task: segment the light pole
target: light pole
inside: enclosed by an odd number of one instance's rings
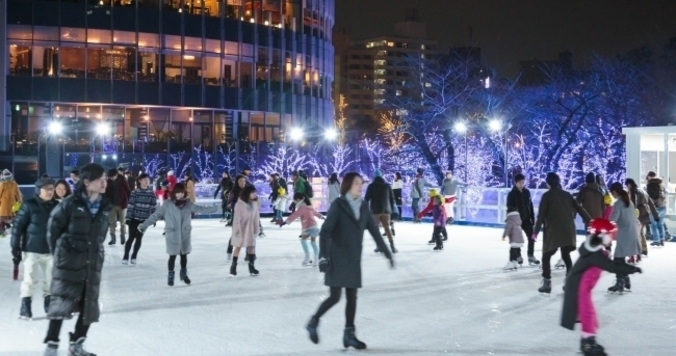
[[[60,122],[52,121],[47,127],[46,132],[50,135],[58,135],[62,132],[63,128]],[[40,147],[41,145],[41,138],[42,134],[38,132],[37,143],[37,171],[38,179],[41,175],[40,165],[41,161],[40,157],[41,153]]]
[[[464,178],[463,182],[467,183],[468,171],[468,146],[467,129],[467,125],[463,122],[457,122],[454,126],[454,130],[459,134],[465,135],[464,136],[464,149],[465,153],[464,166]]]

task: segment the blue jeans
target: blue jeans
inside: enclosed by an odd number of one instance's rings
[[[275,216],[277,220],[282,220],[283,218],[283,212],[280,210],[275,209]]]
[[[655,220],[651,213],[650,215],[651,227],[651,232],[653,240],[657,242],[662,241],[665,239],[664,219],[666,214],[666,207],[658,207],[657,210],[659,219]]]
[[[413,221],[418,221],[418,215],[420,211],[419,208],[419,202],[420,198],[412,198],[412,205],[413,217]]]

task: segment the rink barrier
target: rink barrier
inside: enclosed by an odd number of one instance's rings
[[[507,195],[512,188],[501,188],[462,186],[458,190],[454,207],[455,218],[454,225],[502,228],[507,215],[506,208]],[[221,200],[213,197],[217,184],[197,183],[195,187],[198,205],[209,207],[206,211],[197,214],[195,218],[202,219],[222,218]],[[327,184],[321,179],[312,179],[314,195],[313,204],[318,211],[323,212],[328,211]],[[273,213],[269,197],[271,188],[267,182],[256,182],[255,185],[257,189],[261,203],[261,217],[272,217]],[[676,227],[676,194],[667,193],[667,212],[666,221],[671,233]],[[411,199],[409,194],[410,190],[410,184],[405,184],[403,191],[403,220],[408,221],[412,220]],[[540,200],[546,189],[530,189],[536,217]],[[35,187],[31,185],[20,185],[23,196],[30,196],[35,193]],[[577,232],[584,235],[584,224],[578,215],[575,220]],[[426,193],[419,203],[421,211],[428,203],[429,198]],[[427,217],[422,220],[431,222],[431,218]],[[288,196],[293,196],[293,191],[289,191]],[[292,203],[289,198],[288,204]],[[672,242],[676,242],[675,238]]]

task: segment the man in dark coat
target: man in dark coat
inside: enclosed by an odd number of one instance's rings
[[[83,346],[90,325],[99,320],[100,313],[99,304],[99,295],[102,269],[104,260],[104,249],[103,245],[108,227],[108,216],[112,207],[110,202],[104,195],[107,183],[103,167],[97,164],[88,164],[81,169],[82,183],[79,190],[65,199],[52,211],[48,226],[47,240],[54,258],[50,303],[48,317],[50,321],[49,328],[45,341],[48,345],[46,355],[57,355],[60,330],[64,319],[70,319],[75,312],[79,313],[74,332],[70,334],[70,354],[84,354]]]
[[[382,171],[377,169],[374,175],[375,177],[373,181],[367,188],[364,199],[370,206],[370,209],[377,224],[379,221],[384,229],[390,243],[390,246],[393,253],[397,253],[393,240],[393,234],[390,227],[391,215],[395,204],[394,195],[390,185],[386,182],[382,176]],[[376,252],[380,252],[380,250],[376,248]]]
[[[111,169],[108,172],[108,177],[107,186],[105,194],[112,206],[109,216],[110,241],[108,245],[112,246],[116,244],[115,230],[118,222],[120,226],[120,241],[123,246],[125,244],[126,226],[125,224],[126,212],[131,191],[126,179],[123,174],[119,173],[119,170]]]
[[[21,261],[24,255],[24,277],[21,287],[21,297],[22,301],[20,313],[20,318],[31,319],[32,315],[31,305],[34,286],[42,279],[43,283],[43,295],[45,312],[47,312],[50,299],[50,289],[53,258],[47,240],[47,226],[50,214],[59,201],[53,200],[55,183],[51,178],[41,178],[35,184],[37,191],[36,195],[24,201],[14,220],[11,241],[12,254],[15,261]]]
[[[561,256],[566,266],[566,270],[570,271],[572,264],[570,253],[575,250],[576,240],[575,212],[580,215],[586,225],[591,220],[589,215],[577,202],[571,194],[561,188],[559,176],[555,173],[548,173],[546,179],[549,190],[543,194],[540,202],[537,220],[533,238],[538,234],[544,224],[545,228],[543,242],[542,270],[543,284],[539,291],[545,293],[551,293],[551,273],[550,260],[557,250],[561,249]]]
[[[588,213],[592,219],[601,218],[605,209],[604,196],[599,185],[596,182],[596,177],[594,173],[588,173],[585,179],[586,183],[582,186],[577,195],[576,200]]]
[[[526,235],[528,242],[527,252],[529,265],[539,265],[540,263],[534,256],[534,249],[535,241],[530,238],[533,234],[533,228],[535,217],[531,195],[529,190],[525,186],[525,176],[519,173],[515,175],[514,180],[515,184],[513,188],[507,196],[507,208],[513,207],[517,208],[522,222],[521,228]]]

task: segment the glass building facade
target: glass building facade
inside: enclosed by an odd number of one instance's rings
[[[334,52],[331,41],[336,0],[9,0],[2,2],[0,32],[2,63],[0,73],[5,89],[0,106],[4,115],[0,129],[0,167],[12,169],[20,182],[32,183],[40,172],[63,177],[69,169],[91,162],[134,168],[155,164],[169,166],[177,160],[190,162],[189,169],[205,178],[219,174],[223,169],[236,170],[237,162],[247,162],[246,155],[264,155],[271,144],[284,141],[284,132],[293,127],[320,129],[333,123],[331,94],[334,66]],[[49,130],[52,121],[60,123],[62,131]],[[211,169],[204,170],[207,158],[214,162]]]

